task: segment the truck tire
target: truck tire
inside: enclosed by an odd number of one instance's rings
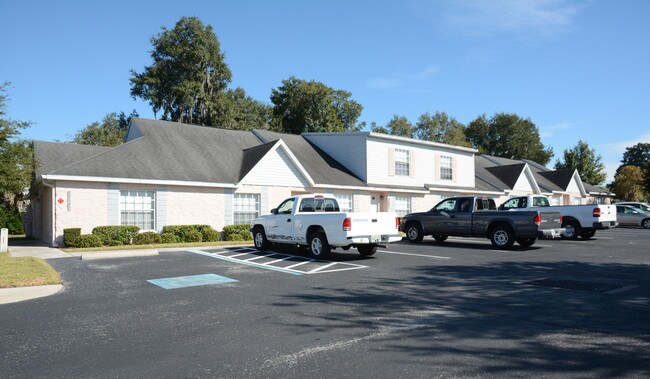
[[[520,246],[525,247],[529,247],[535,244],[537,238],[526,238],[522,239],[517,239],[517,242]]]
[[[493,246],[499,249],[508,249],[512,247],[515,241],[514,238],[514,234],[511,227],[506,224],[497,224],[491,228],[490,235],[490,239]]]
[[[331,247],[328,242],[325,234],[321,232],[318,232],[311,235],[309,239],[309,250],[310,254],[313,258],[322,259],[326,259],[329,255],[331,251]]]
[[[419,223],[412,222],[414,223],[411,223],[407,224],[406,233],[407,238],[409,242],[414,243],[418,243],[422,241],[423,237],[424,237],[422,228]]]
[[[646,229],[650,229],[650,218],[642,220],[641,225]]]
[[[564,233],[561,234],[561,238],[564,239],[576,240],[582,231],[580,224],[575,220],[569,220],[565,222],[563,222],[562,227],[566,229]]]
[[[359,245],[358,244],[357,249],[360,255],[364,256],[371,256],[376,253],[377,249],[377,245],[375,244],[369,244],[367,245]]]
[[[443,235],[433,235],[433,237],[435,240],[435,241],[440,243],[446,241],[448,237],[449,236]]]
[[[583,230],[580,235],[583,239],[589,239],[593,237],[595,235],[596,231],[595,229],[586,229],[588,230]]]
[[[256,249],[261,250],[267,250],[270,246],[270,244],[267,239],[263,228],[261,227],[255,227],[253,230],[253,238]]]

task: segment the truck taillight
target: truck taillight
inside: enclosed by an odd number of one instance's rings
[[[599,208],[594,208],[593,211],[593,217],[601,217],[601,209]]]
[[[348,217],[344,219],[342,226],[343,231],[350,231],[351,229],[352,222],[351,218]]]
[[[564,217],[560,216],[559,221],[560,225],[562,225],[562,222],[563,218]]]
[[[399,228],[400,222],[400,218],[398,217],[396,217],[395,220],[395,226],[398,230]]]
[[[539,213],[535,216],[534,220],[535,224],[537,224],[539,227],[541,224],[541,215]]]

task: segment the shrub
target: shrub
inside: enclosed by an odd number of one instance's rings
[[[101,247],[103,244],[102,239],[98,236],[94,234],[84,234],[86,235],[81,235],[76,241],[76,246],[74,246],[80,248]]]
[[[253,239],[250,232],[250,224],[236,224],[232,225],[224,226],[223,231],[223,239],[227,241],[248,241]]]
[[[220,233],[212,228],[208,229],[204,229],[202,232],[202,241],[207,242],[213,242],[220,241],[221,237]]]
[[[110,245],[112,241],[119,241],[126,245],[131,244],[133,239],[138,233],[140,229],[138,226],[122,225],[116,225],[112,226],[100,226],[96,227],[92,230],[92,234],[98,236],[102,241],[103,245]]]
[[[63,231],[63,236],[64,246],[67,247],[77,247],[77,241],[81,235],[81,228],[65,228]]]
[[[201,242],[202,240],[202,235],[200,232],[196,231],[190,231],[185,235],[185,239],[184,242]]]
[[[161,243],[165,244],[176,243],[178,242],[178,238],[175,234],[167,232],[168,233],[162,233],[161,236]]]
[[[0,228],[7,228],[9,234],[13,235],[18,234],[23,234],[24,232],[23,220],[22,216],[17,208],[13,207],[5,208],[2,204],[0,207]]]
[[[198,224],[193,225],[169,225],[164,227],[162,231],[164,233],[171,233],[177,236],[179,242],[195,242],[196,237],[194,236],[188,239],[188,235],[193,232],[201,233],[201,239],[205,241],[204,236],[209,237],[214,232],[209,232],[214,230],[210,225]]]
[[[137,234],[133,239],[133,244],[138,245],[154,244],[158,244],[161,242],[161,238],[159,234],[155,232],[151,231],[147,232],[145,232]]]
[[[116,240],[112,240],[114,241],[110,241],[109,246],[122,246],[125,245],[121,242],[123,241]]]

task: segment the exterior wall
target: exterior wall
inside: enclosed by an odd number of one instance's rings
[[[345,133],[344,135],[337,133],[332,134],[324,133],[305,133],[303,136],[348,169],[362,180],[367,181],[368,171],[367,164],[369,155],[366,152],[366,134]]]
[[[52,207],[53,189],[48,187],[43,187],[40,192],[41,212],[40,223],[41,229],[40,236],[43,241],[51,245],[55,244],[54,243],[53,232],[53,211]]]
[[[447,185],[470,187],[475,185],[474,157],[472,152],[459,152],[442,148],[427,148],[420,145],[397,141],[384,141],[370,138],[367,142],[367,153],[368,167],[367,182],[372,184],[395,185],[407,187],[421,187],[426,184]],[[390,157],[390,151],[395,148],[408,150],[412,169],[412,175],[394,175],[391,166],[395,164]],[[454,180],[440,180],[440,155],[447,155],[452,157],[453,173]]]
[[[66,228],[81,228],[81,234],[90,234],[95,226],[103,225],[107,225],[108,214],[107,191],[106,183],[81,182],[63,181],[57,181],[56,185],[55,200],[54,204],[55,210],[55,243],[59,246],[63,246],[63,230]],[[64,201],[59,203],[59,199]],[[48,209],[47,214],[51,214]]]
[[[515,184],[511,193],[512,196],[517,196],[524,195],[533,194],[534,192],[533,188],[529,179],[524,170],[520,176]]]
[[[212,188],[181,186],[168,186],[166,196],[166,225],[208,224],[217,230],[221,230],[224,225],[224,218],[226,203],[226,195],[223,188]],[[162,230],[163,225],[157,225],[157,229]]]
[[[251,170],[241,182],[242,185],[278,186],[293,187],[305,187],[309,185],[307,181],[296,165],[292,161],[287,154],[282,148],[278,148],[267,155]]]

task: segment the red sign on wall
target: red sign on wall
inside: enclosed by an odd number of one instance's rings
[[[60,204],[63,204],[64,202],[65,201],[61,198],[60,198],[56,201]]]

